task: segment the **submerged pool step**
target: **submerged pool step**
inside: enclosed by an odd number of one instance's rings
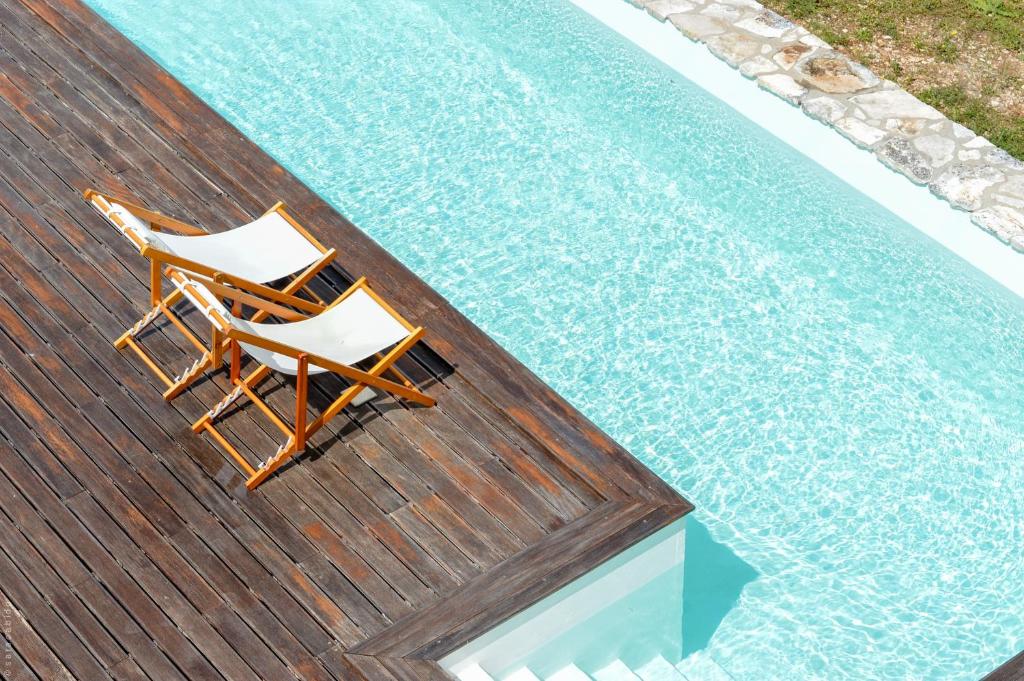
[[[708,656],[698,654],[687,659],[675,666],[662,656],[658,656],[633,670],[621,660],[615,660],[589,675],[573,663],[548,676],[542,678],[525,666],[509,674],[501,676],[500,681],[734,681],[731,677]],[[499,681],[476,664],[464,669],[457,674],[458,681]]]
[[[692,654],[682,661],[676,667],[685,677],[689,681],[734,681],[733,677],[710,656],[704,650]]]
[[[591,677],[586,674],[578,667],[574,664],[570,664],[546,678],[546,681],[591,681]]]
[[[640,677],[635,674],[627,665],[620,660],[616,660],[593,674],[595,681],[641,681]]]
[[[671,663],[663,657],[659,655],[635,670],[637,676],[644,681],[688,681],[686,677]]]
[[[456,675],[459,681],[495,681],[495,679],[491,676],[478,665],[474,664],[458,672]]]

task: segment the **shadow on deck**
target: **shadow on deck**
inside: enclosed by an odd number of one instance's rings
[[[9,659],[3,676],[18,679],[425,679],[446,678],[434,660],[691,510],[688,504],[496,345],[445,301],[77,0],[0,0],[0,610]],[[377,289],[414,323],[428,328],[428,343],[403,365],[439,402],[434,409],[411,408],[384,398],[337,419],[313,441],[311,451],[249,494],[233,461],[188,426],[226,392],[225,376],[217,373],[167,405],[161,398],[162,386],[129,355],[117,353],[110,343],[144,311],[148,276],[143,260],[79,196],[86,186],[138,197],[154,209],[214,230],[249,220],[280,198],[321,240],[340,249],[340,266],[316,282],[326,290],[342,288],[350,273],[368,275]],[[224,427],[254,458],[278,446],[263,421],[244,408],[225,418]],[[157,329],[144,339],[161,364],[188,366],[179,338]],[[278,383],[269,399],[280,406],[294,400],[291,384]],[[327,379],[317,383],[321,398],[334,388]]]

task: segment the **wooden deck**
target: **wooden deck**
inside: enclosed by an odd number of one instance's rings
[[[389,680],[446,678],[434,660],[692,509],[690,505],[553,393],[441,298],[77,0],[0,0],[0,625],[5,643],[0,676],[15,679],[302,679]],[[161,400],[162,387],[130,353],[118,353],[109,343],[144,311],[147,276],[145,263],[79,196],[86,186],[138,196],[154,208],[215,230],[250,219],[281,198],[325,244],[339,248],[341,262],[316,285],[337,290],[362,273],[413,322],[428,327],[428,344],[403,365],[439,400],[435,409],[410,408],[385,399],[345,415],[313,441],[312,451],[249,494],[236,467],[218,448],[189,430],[189,424],[225,392],[223,374],[202,382],[170,405]],[[233,438],[263,456],[277,448],[264,422],[248,408],[223,421]],[[143,339],[161,361],[187,366],[181,339],[161,328]],[[273,390],[276,403],[287,404],[292,387],[281,383]],[[315,384],[320,400],[337,387],[327,380]]]
[[[984,681],[1024,681],[1024,652],[1021,652],[992,673],[985,677]]]

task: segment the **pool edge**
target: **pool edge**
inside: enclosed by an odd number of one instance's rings
[[[905,164],[895,162],[883,151],[888,143],[909,144],[924,136],[955,137],[954,130],[967,131],[891,83],[883,80],[849,94],[834,95],[806,88],[793,80],[800,65],[799,59],[787,70],[777,65],[769,75],[788,78],[799,90],[788,92],[765,83],[762,76],[743,68],[753,60],[774,58],[796,43],[812,50],[800,56],[802,60],[830,52],[827,46],[805,30],[767,10],[753,0],[737,0],[707,7],[736,6],[738,13],[734,21],[716,20],[717,24],[697,30],[683,22],[697,19],[704,0],[569,0],[582,11],[608,26],[649,54],[903,219],[1020,297],[1024,298],[1024,211],[1024,164],[968,130],[967,144],[978,144],[980,150],[962,149],[965,139],[956,138],[954,152],[1000,153],[997,163],[984,159],[952,160],[936,169],[928,168],[928,182],[914,176]],[[881,130],[882,137],[867,145],[839,127],[854,116],[832,120],[823,112],[808,110],[810,100],[825,112],[822,101],[879,95],[907,97],[921,106],[919,113],[937,118],[910,119],[921,125],[940,125],[941,135],[925,126],[913,137],[892,129]],[[984,186],[975,211],[940,196],[933,185],[940,180],[949,185],[948,176],[962,166],[973,173],[1000,172],[1002,179]],[[756,56],[741,59],[722,44],[711,44],[722,39],[752,41],[760,48]],[[778,32],[784,37],[764,37],[745,28],[762,20],[786,22]],[[922,156],[915,148],[901,148],[905,159]],[[1007,212],[1006,220],[991,220],[993,210]],[[687,5],[694,9],[683,12],[669,11],[673,5]],[[1021,195],[1002,193],[1008,186]],[[974,196],[962,182],[962,194]],[[900,98],[899,105],[905,108],[913,105]]]

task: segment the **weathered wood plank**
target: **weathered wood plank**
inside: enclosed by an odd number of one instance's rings
[[[104,618],[104,625],[117,636],[117,640],[129,650],[158,678],[176,679],[182,677],[159,651],[145,650],[145,641],[157,640],[175,660],[175,664],[198,673],[208,671],[206,664],[173,626],[166,626],[163,614],[149,599],[144,592],[116,563],[60,501],[47,490],[45,483],[33,474],[27,465],[17,456],[4,452],[0,465],[5,475],[19,488],[21,496],[28,496],[51,527],[60,527],[61,539],[90,570],[101,578],[114,601],[111,615]],[[83,595],[94,588],[90,580],[76,583],[76,587]],[[135,618],[147,632],[148,636],[141,635]],[[13,508],[16,497],[7,496]],[[105,609],[96,608],[102,617]],[[7,415],[0,409],[0,416]],[[92,602],[101,601],[98,596]],[[5,425],[10,421],[3,418]]]
[[[126,658],[125,660],[108,670],[111,676],[114,681],[145,681],[151,678],[141,668],[136,661],[131,658]]]
[[[106,670],[128,657],[125,650],[115,641],[80,598],[58,575],[61,566],[51,566],[6,517],[0,515],[0,540],[12,562],[19,568],[33,586],[55,609],[63,621],[69,625],[95,658]]]
[[[98,373],[91,373],[91,381],[94,385],[103,386],[105,377]],[[187,499],[181,498],[176,505],[179,511],[186,511],[192,507]],[[118,410],[124,413],[132,413],[133,404],[120,398],[118,402],[127,409]],[[25,312],[30,312],[34,309],[29,300],[22,298],[21,303],[21,309]],[[38,329],[41,325],[44,329],[49,327],[44,317],[39,317],[35,319]],[[158,432],[153,432],[150,439],[156,438],[158,442],[163,440],[167,436]],[[296,612],[292,605],[286,604],[281,607],[281,611],[288,613]],[[12,295],[16,293],[16,287],[8,287],[4,295]],[[50,337],[55,339],[60,337],[59,332],[51,328]],[[173,480],[162,476],[156,476],[157,483]],[[194,479],[202,486],[208,481],[201,476]],[[310,632],[309,635],[316,636],[316,634],[311,632],[308,627],[299,627],[298,631]],[[114,386],[107,394],[119,395],[119,391]],[[323,643],[313,645],[318,650],[323,649]],[[41,358],[47,358],[46,353],[36,353]],[[135,424],[142,425],[146,421],[135,420]],[[207,502],[216,498],[208,495]],[[282,565],[282,569],[288,570],[287,566]],[[253,572],[248,576],[252,578]],[[11,328],[17,328],[13,324]],[[293,624],[296,619],[292,618]]]
[[[457,641],[469,641],[461,628],[469,623],[475,634],[479,626],[472,623],[474,616],[481,615],[487,620],[496,609],[507,609],[505,619],[535,600],[520,598],[521,591],[539,587],[550,593],[583,570],[598,564],[590,552],[596,551],[610,557],[636,540],[633,533],[640,529],[640,536],[645,536],[663,526],[674,514],[645,504],[615,500],[607,502],[591,514],[552,533],[526,550],[518,553],[460,589],[443,601],[421,610],[380,634],[351,649],[356,653],[392,657],[416,656],[435,660],[427,652],[440,651],[438,657],[457,646]],[[545,579],[555,573],[557,578]]]
[[[0,611],[5,625],[0,639],[9,644],[19,659],[32,671],[31,675],[19,672],[24,678],[40,678],[46,681],[71,681],[73,676],[27,621],[24,615],[6,595],[0,587]]]
[[[39,678],[11,642],[0,636],[0,647],[3,647],[4,670],[5,676],[10,681],[38,681]]]
[[[459,583],[463,583],[479,574],[479,569],[468,556],[464,553],[444,534],[429,522],[410,505],[405,505],[392,512],[391,516],[395,523],[429,553],[433,556],[435,560],[455,577]]]
[[[432,658],[512,615],[690,508],[660,482],[395,260],[78,0],[0,0],[0,450],[0,569],[9,580],[0,585],[20,618],[11,635],[19,674],[28,678],[292,678],[402,681],[447,678]],[[135,195],[157,209],[216,230],[249,219],[280,198],[327,244],[345,244],[343,258],[313,283],[328,298],[363,273],[413,321],[429,328],[429,342],[404,359],[401,367],[440,401],[434,410],[410,408],[386,397],[341,415],[313,441],[310,451],[250,495],[233,460],[187,427],[228,389],[224,374],[214,373],[167,406],[160,382],[133,358],[109,344],[146,309],[147,263],[80,198],[85,185]],[[223,430],[254,458],[276,449],[278,432],[243,403],[223,420]],[[193,350],[164,323],[139,337],[158,362],[183,367]],[[265,386],[272,406],[288,414],[295,399],[291,382],[275,379]],[[332,399],[342,382],[325,376],[310,388],[314,405]]]
[[[985,677],[983,681],[1024,681],[1024,652],[1022,652],[1005,663],[989,675]]]
[[[387,670],[380,661],[372,657],[346,654],[342,648],[336,647],[324,653],[321,657],[326,666],[330,669],[340,678],[350,681],[398,681]]]
[[[4,552],[0,552],[0,583],[2,592],[35,631],[45,637],[46,643],[59,660],[61,665],[78,678],[100,679],[109,678],[102,665],[91,653],[61,616],[44,600],[27,579]]]

